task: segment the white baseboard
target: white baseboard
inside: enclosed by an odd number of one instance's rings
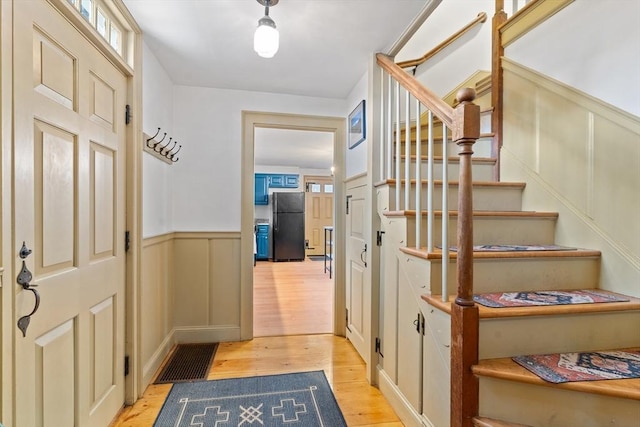
[[[241,337],[240,327],[236,326],[215,326],[211,327],[198,327],[174,328],[173,332],[174,344],[193,343],[198,343],[240,341]]]
[[[138,390],[144,391],[154,378],[158,370],[174,345],[173,335],[173,331],[165,337],[165,338],[149,360],[143,367],[142,372],[141,384],[139,384]]]
[[[378,374],[379,388],[400,419],[406,427],[424,427],[423,418],[415,410],[402,394],[396,385],[392,381],[388,375],[378,365]]]

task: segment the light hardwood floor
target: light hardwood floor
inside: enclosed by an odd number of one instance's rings
[[[301,262],[283,263],[257,262],[254,277],[254,333],[264,335],[251,341],[223,343],[219,345],[208,379],[232,378],[318,370],[324,371],[330,383],[348,426],[371,427],[402,427],[403,425],[378,389],[368,384],[365,374],[365,365],[347,338],[321,333],[332,330],[333,282],[322,272],[323,262],[307,261]],[[125,427],[152,426],[171,388],[170,384],[155,385],[151,384],[135,405],[124,408],[111,427]]]
[[[254,269],[254,337],[326,333],[333,333],[333,310],[334,284],[328,273],[324,274],[324,262],[307,260],[300,262],[280,262],[258,261]]]

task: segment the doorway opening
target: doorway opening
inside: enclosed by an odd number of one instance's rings
[[[325,261],[326,245],[324,241],[324,227],[333,227],[334,205],[333,153],[335,144],[333,132],[283,128],[255,128],[254,133],[254,170],[255,174],[254,227],[256,235],[256,246],[253,279],[253,333],[254,337],[328,333],[333,332],[335,285],[332,274]]]

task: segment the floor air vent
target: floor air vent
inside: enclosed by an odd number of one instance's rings
[[[178,345],[172,356],[156,379],[155,384],[183,382],[206,379],[218,345],[217,343],[209,343],[205,344],[182,344]]]

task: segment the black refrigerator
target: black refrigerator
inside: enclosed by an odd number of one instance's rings
[[[272,224],[273,236],[272,260],[278,261],[304,260],[305,256],[305,243],[304,232],[305,222],[304,218],[305,200],[305,192],[276,192],[272,194],[272,207],[273,213]]]

